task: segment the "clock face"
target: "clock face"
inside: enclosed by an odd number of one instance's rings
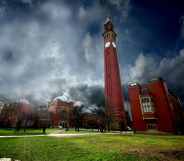
[[[106,42],[105,44],[105,48],[111,47],[110,46],[110,42]]]
[[[116,46],[115,42],[112,42],[113,47],[116,48]]]
[[[111,43],[111,42],[106,42],[105,44],[105,48],[106,48],[110,47]],[[112,42],[112,46],[115,48],[116,48],[116,46],[115,42]]]

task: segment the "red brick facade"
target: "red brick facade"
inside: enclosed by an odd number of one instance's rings
[[[123,97],[121,85],[120,74],[118,60],[116,48],[116,34],[113,30],[113,25],[110,19],[103,25],[105,30],[103,35],[104,39],[104,59],[105,79],[105,97],[107,113],[107,119],[111,120],[111,127],[109,128],[119,129],[123,126],[125,127],[126,122],[125,121],[125,114],[124,110]]]
[[[73,124],[74,120],[73,122],[73,102],[65,102],[61,100],[57,99],[53,101],[49,108],[49,110],[51,118],[51,125],[54,127],[58,127],[63,122],[64,122],[68,125],[65,126],[71,127],[75,126]]]
[[[174,133],[181,129],[183,119],[182,116],[182,108],[178,98],[169,92],[165,82],[161,79],[156,79],[158,80],[154,80],[147,84],[141,86],[141,85],[133,83],[129,85],[128,91],[129,95],[129,99],[131,107],[132,116],[133,124],[133,129],[136,131],[145,131],[151,129],[158,130],[156,131],[169,132]]]

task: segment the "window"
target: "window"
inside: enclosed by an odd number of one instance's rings
[[[141,99],[142,111],[145,113],[150,112],[154,112],[154,105],[152,101],[151,97],[147,96],[145,97],[141,97]]]

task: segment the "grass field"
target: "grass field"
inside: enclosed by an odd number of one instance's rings
[[[184,136],[169,136],[147,135],[135,134],[137,135],[100,134],[98,135],[85,136],[70,138],[60,138],[44,136],[40,137],[36,136],[27,138],[23,137],[19,138],[0,138],[0,158],[5,157],[9,157],[23,161],[184,161]]]
[[[19,132],[15,132],[17,131],[13,129],[0,129],[0,136],[4,136],[17,135],[34,135],[43,134],[42,129],[26,129],[26,131],[25,133],[23,129],[22,128]],[[52,133],[58,130],[53,128],[50,128],[46,130],[46,132],[47,134]]]
[[[5,136],[20,135],[36,135],[43,134],[43,133],[42,129],[26,129],[26,131],[25,133],[23,129],[22,129],[18,132],[17,133],[15,129],[0,129],[0,136]],[[79,132],[74,130],[75,129],[70,129],[67,131],[63,130],[65,129],[53,128],[47,128],[46,130],[46,134],[55,133],[75,133],[73,134],[78,133],[87,133],[91,132],[89,133],[97,132],[97,130],[87,129],[80,129],[80,131]]]

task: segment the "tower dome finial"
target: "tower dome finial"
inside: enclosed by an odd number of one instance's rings
[[[113,24],[111,18],[112,17],[107,17],[105,23],[104,24],[104,28],[106,32],[109,31],[113,31]]]
[[[106,19],[104,23],[104,25],[108,23],[108,22],[112,22],[112,20],[110,16],[106,17]]]

